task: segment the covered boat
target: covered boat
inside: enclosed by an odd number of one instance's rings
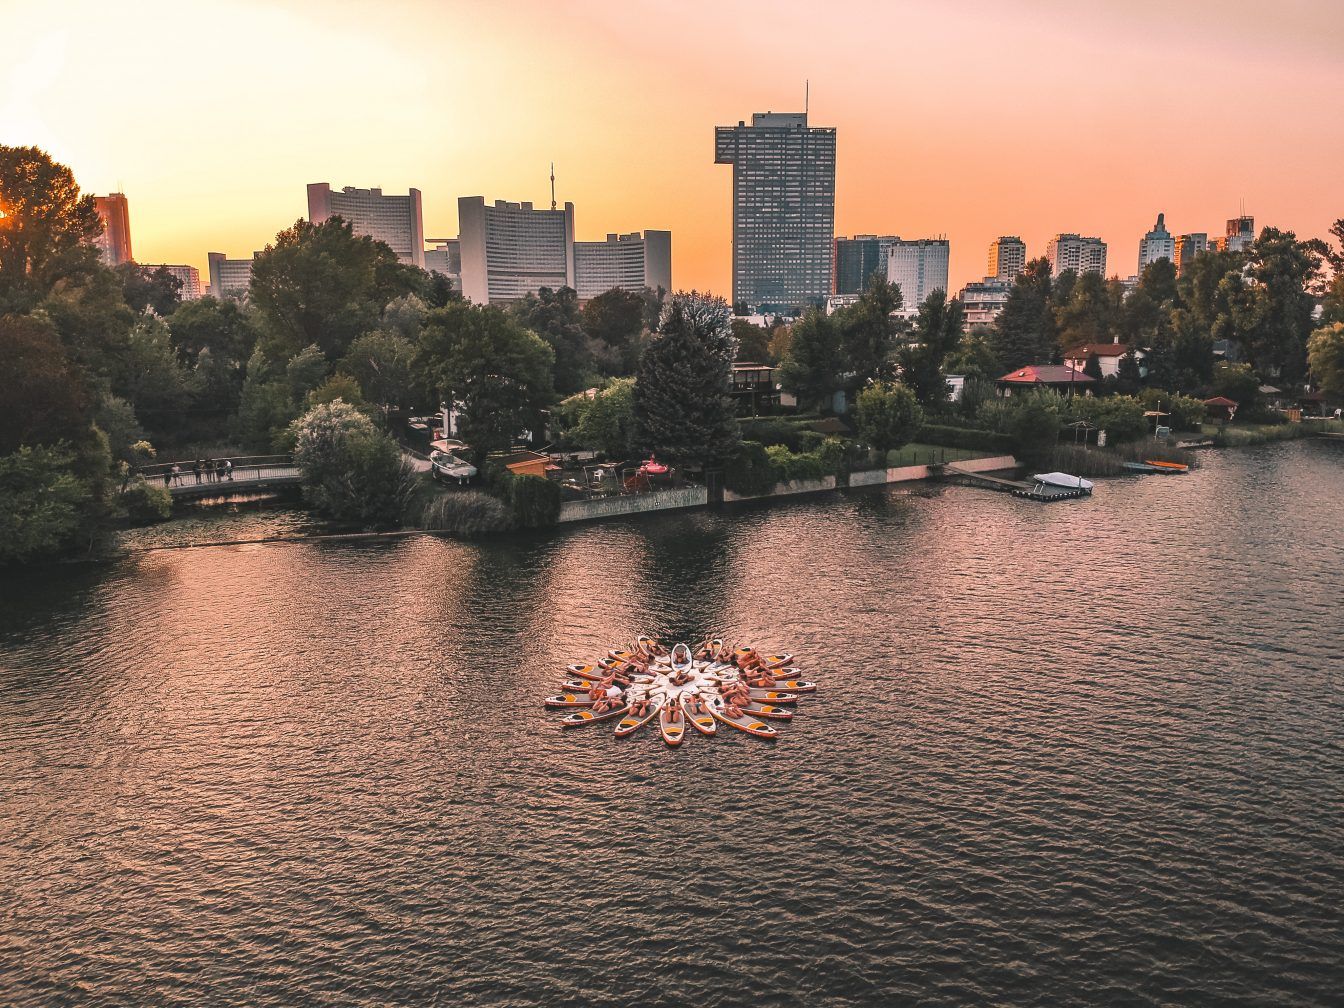
[[[1070,474],[1059,472],[1053,472],[1042,474],[1037,474],[1032,477],[1035,482],[1042,484],[1076,490],[1081,490],[1090,493],[1094,486],[1093,482]]]

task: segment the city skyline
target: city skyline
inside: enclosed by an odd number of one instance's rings
[[[13,64],[0,115],[0,140],[42,146],[73,169],[85,193],[126,192],[137,259],[195,265],[204,275],[208,250],[245,255],[306,214],[305,186],[320,179],[392,193],[422,190],[425,235],[457,235],[457,198],[481,194],[549,206],[549,163],[555,160],[558,198],[575,204],[578,241],[656,228],[676,232],[673,269],[677,286],[730,295],[732,181],[713,161],[713,128],[759,111],[802,111],[804,78],[811,80],[810,122],[837,129],[835,233],[951,238],[950,288],[983,278],[985,248],[1000,234],[1021,234],[1033,259],[1056,233],[1096,234],[1112,249],[1108,272],[1123,275],[1159,210],[1173,234],[1216,233],[1243,208],[1258,222],[1315,237],[1326,233],[1344,140],[1330,128],[1329,95],[1344,87],[1344,75],[1327,42],[1344,28],[1344,14],[1324,4],[1295,4],[1265,15],[1249,3],[1193,4],[1173,12],[1142,2],[1082,11],[1061,5],[951,3],[937,12],[889,6],[864,8],[865,33],[900,22],[901,66],[852,74],[855,17],[813,24],[800,8],[739,4],[726,11],[691,4],[653,16],[650,5],[581,4],[546,37],[524,29],[543,15],[539,5],[401,5],[368,19],[354,5],[334,3],[320,22],[310,4],[241,5],[221,20],[151,2],[119,15],[112,44],[92,5],[70,2],[16,11],[11,31],[33,41]],[[70,73],[112,71],[114,59],[123,83],[147,94],[149,69],[175,86],[154,93],[175,134],[168,151],[145,142],[145,123],[133,129],[113,89],[62,88]],[[1041,56],[1085,57],[1094,71],[1085,94],[1051,92]],[[491,64],[512,70],[504,87],[460,89],[460,83]],[[210,32],[215,42],[205,56],[182,44],[192,29]],[[624,89],[602,81],[638,67],[646,71]],[[1232,118],[1253,125],[1234,146],[1226,139]],[[473,46],[456,45],[463,17],[472,18]],[[567,81],[565,107],[549,114],[558,81]]]

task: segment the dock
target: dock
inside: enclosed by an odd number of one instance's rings
[[[955,464],[948,463],[940,466],[944,474],[959,477],[974,485],[1001,492],[1008,492],[1018,497],[1043,502],[1050,502],[1089,496],[1089,491],[1081,489],[1054,486],[1018,480],[1006,479],[981,473],[977,473],[958,468]]]

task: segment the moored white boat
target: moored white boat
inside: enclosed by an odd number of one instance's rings
[[[1036,483],[1089,492],[1093,489],[1093,482],[1077,476],[1060,472],[1053,472],[1042,474],[1037,474],[1032,477]]]

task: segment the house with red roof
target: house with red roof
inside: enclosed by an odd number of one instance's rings
[[[1009,398],[1015,390],[1026,391],[1035,388],[1047,388],[1067,394],[1090,394],[1090,389],[1096,381],[1081,370],[1067,365],[1026,365],[998,379],[997,386],[1001,395]]]
[[[1073,367],[1080,371],[1084,369],[1089,359],[1094,356],[1098,359],[1102,378],[1118,376],[1121,358],[1131,351],[1131,345],[1115,342],[1109,343],[1090,343],[1077,346],[1068,350],[1064,356],[1065,364]],[[1134,356],[1140,367],[1140,376],[1146,376],[1146,369],[1142,363],[1147,354],[1141,348],[1133,348]]]

